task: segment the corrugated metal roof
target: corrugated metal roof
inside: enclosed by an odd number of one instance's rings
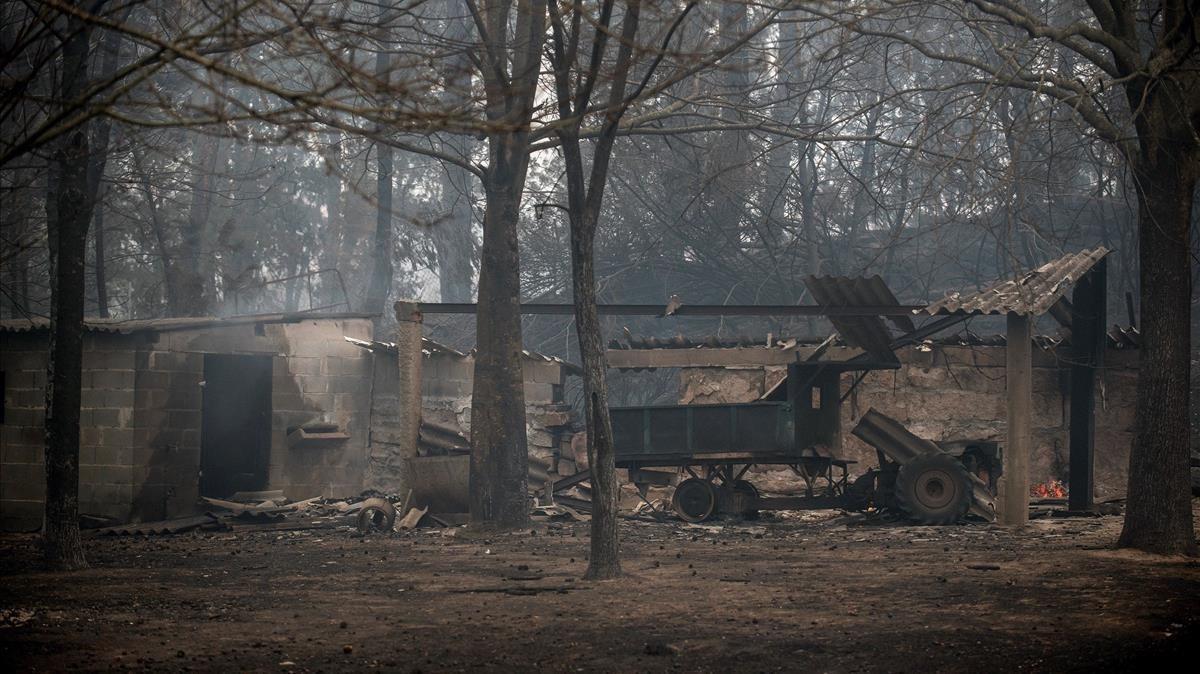
[[[1003,314],[1012,313],[1034,316],[1046,313],[1055,302],[1062,298],[1068,289],[1111,251],[1103,247],[1069,254],[1009,280],[1001,280],[982,290],[972,293],[953,292],[926,307],[922,312],[930,315],[959,313],[980,314]]]
[[[425,354],[442,353],[450,355],[456,358],[464,358],[472,356],[474,352],[466,353],[440,343],[426,337],[422,337],[422,349]],[[527,359],[556,363],[572,374],[582,375],[582,368],[561,358],[523,349],[522,353]],[[392,342],[385,342],[374,340],[364,340],[346,336],[344,338],[347,342],[371,351],[395,354],[398,346]]]
[[[293,323],[309,320],[373,319],[376,314],[364,313],[326,313],[292,312],[221,317],[194,317],[118,320],[91,318],[84,320],[85,331],[118,334],[131,334],[139,332],[162,332],[178,330],[220,328],[259,323]],[[12,319],[0,320],[0,332],[15,333],[43,331],[49,329],[49,320],[40,316],[30,319]]]
[[[815,301],[823,307],[886,306],[899,306],[899,302],[880,276],[874,275],[870,277],[856,277],[834,276],[827,277],[807,276],[805,282]],[[890,347],[892,336],[882,317],[878,316],[829,316],[828,318],[842,338],[851,345],[863,349],[875,357],[884,360],[895,359]],[[903,331],[910,332],[916,329],[908,316],[887,317],[894,325]]]
[[[787,337],[772,337],[770,347],[766,337],[733,337],[676,335],[672,337],[643,336],[627,334],[625,342],[610,340],[609,350],[624,350],[749,348],[786,350],[819,345],[820,341],[810,337],[791,338]],[[916,344],[929,344],[943,346],[1005,346],[1007,337],[1003,334],[977,334],[967,330],[925,338]],[[1140,343],[1140,334],[1136,327],[1124,327],[1115,324],[1108,332],[1108,346],[1115,349],[1137,349]],[[1033,338],[1038,347],[1049,350],[1070,342],[1069,337],[1035,334]],[[834,341],[834,346],[847,346],[847,341],[839,339]]]

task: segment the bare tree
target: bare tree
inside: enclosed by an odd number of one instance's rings
[[[607,389],[605,347],[597,306],[594,243],[601,213],[612,150],[624,114],[646,88],[676,29],[696,4],[689,1],[671,24],[661,46],[638,86],[630,93],[626,87],[633,67],[642,6],[640,0],[629,0],[621,9],[621,24],[614,61],[608,70],[604,69],[616,2],[604,0],[594,21],[584,19],[585,7],[552,2],[550,6],[555,84],[560,121],[555,127],[566,170],[576,331],[583,366],[584,406],[587,424],[587,451],[593,486],[592,493],[591,548],[587,576],[598,580],[620,575],[617,511],[618,483]],[[602,106],[594,110],[602,120],[591,155],[591,168],[586,177],[579,135],[584,121],[593,110],[592,98],[601,77],[609,79],[607,97]],[[593,27],[591,36],[584,35],[584,23]],[[579,62],[581,52],[590,52],[583,63]]]

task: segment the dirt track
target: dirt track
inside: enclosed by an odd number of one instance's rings
[[[858,525],[822,514],[707,526],[630,521],[623,524],[625,578],[597,584],[579,580],[585,567],[587,524],[554,524],[515,534],[481,537],[435,530],[362,538],[344,530],[198,532],[169,537],[88,539],[90,570],[65,576],[37,572],[33,537],[0,537],[0,661],[19,670],[142,668],[161,670],[442,670],[767,671],[1045,671],[1145,667],[1194,646],[1200,623],[1200,563],[1182,558],[1160,559],[1111,549],[1121,518],[1039,520],[1020,533],[989,526],[929,527]]]

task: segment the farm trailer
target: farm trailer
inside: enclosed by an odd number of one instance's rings
[[[895,367],[889,363],[848,362],[798,363],[789,366],[784,399],[737,404],[622,407],[611,409],[616,467],[626,469],[644,499],[651,485],[667,486],[681,470],[687,477],[676,485],[671,506],[677,515],[688,522],[701,522],[719,513],[743,515],[770,509],[863,509],[872,506],[898,509],[916,521],[933,524],[953,523],[969,513],[990,520],[994,519],[993,495],[1001,463],[995,443],[955,443],[943,446],[915,437],[897,422],[871,409],[851,432],[876,448],[880,463],[851,483],[850,468],[855,462],[836,456],[840,443],[841,372]],[[781,465],[791,468],[804,483],[804,497],[764,498],[746,476],[754,465]],[[585,471],[556,482],[552,491],[559,493],[590,478]]]

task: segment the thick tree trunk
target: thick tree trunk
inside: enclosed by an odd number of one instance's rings
[[[78,522],[79,463],[86,241],[92,206],[88,194],[88,137],[85,128],[74,133],[55,154],[51,162],[52,188],[48,201],[48,239],[51,264],[51,318],[46,396],[45,453],[46,490],[44,507],[43,550],[45,562],[53,569],[70,570],[86,567]],[[69,18],[63,51],[61,83],[57,92],[63,101],[75,101],[84,89],[89,51],[90,30],[78,20]]]
[[[1139,198],[1140,324],[1142,335],[1135,421],[1135,437],[1130,459],[1126,513],[1119,545],[1162,554],[1197,554],[1191,502],[1189,461],[1190,455],[1189,403],[1191,282],[1190,223],[1200,152],[1164,137],[1142,142],[1142,154],[1133,163]]]
[[[546,14],[545,0],[530,0],[521,4],[480,3],[481,14],[477,17],[485,44],[480,72],[484,82],[489,139],[489,161],[481,175],[486,197],[476,325],[477,333],[471,421],[470,514],[473,526],[515,528],[528,523],[527,467],[528,463],[523,378],[518,237],[519,209],[529,161],[529,130],[537,89]]]
[[[86,171],[87,141],[84,133],[76,133],[68,147],[56,154],[58,180],[56,219],[50,224],[50,253],[52,261],[52,300],[45,424],[46,442],[45,464],[46,478],[45,514],[43,536],[45,560],[50,567],[66,570],[86,567],[78,524],[78,496],[86,238],[90,209],[86,196]]]
[[[509,135],[492,140],[496,146],[485,182],[487,202],[484,220],[484,239],[480,270],[477,318],[477,343],[471,414],[470,515],[473,525],[500,528],[516,528],[528,523],[527,482],[528,458],[523,379],[518,238],[519,209],[527,159],[523,140]]]

